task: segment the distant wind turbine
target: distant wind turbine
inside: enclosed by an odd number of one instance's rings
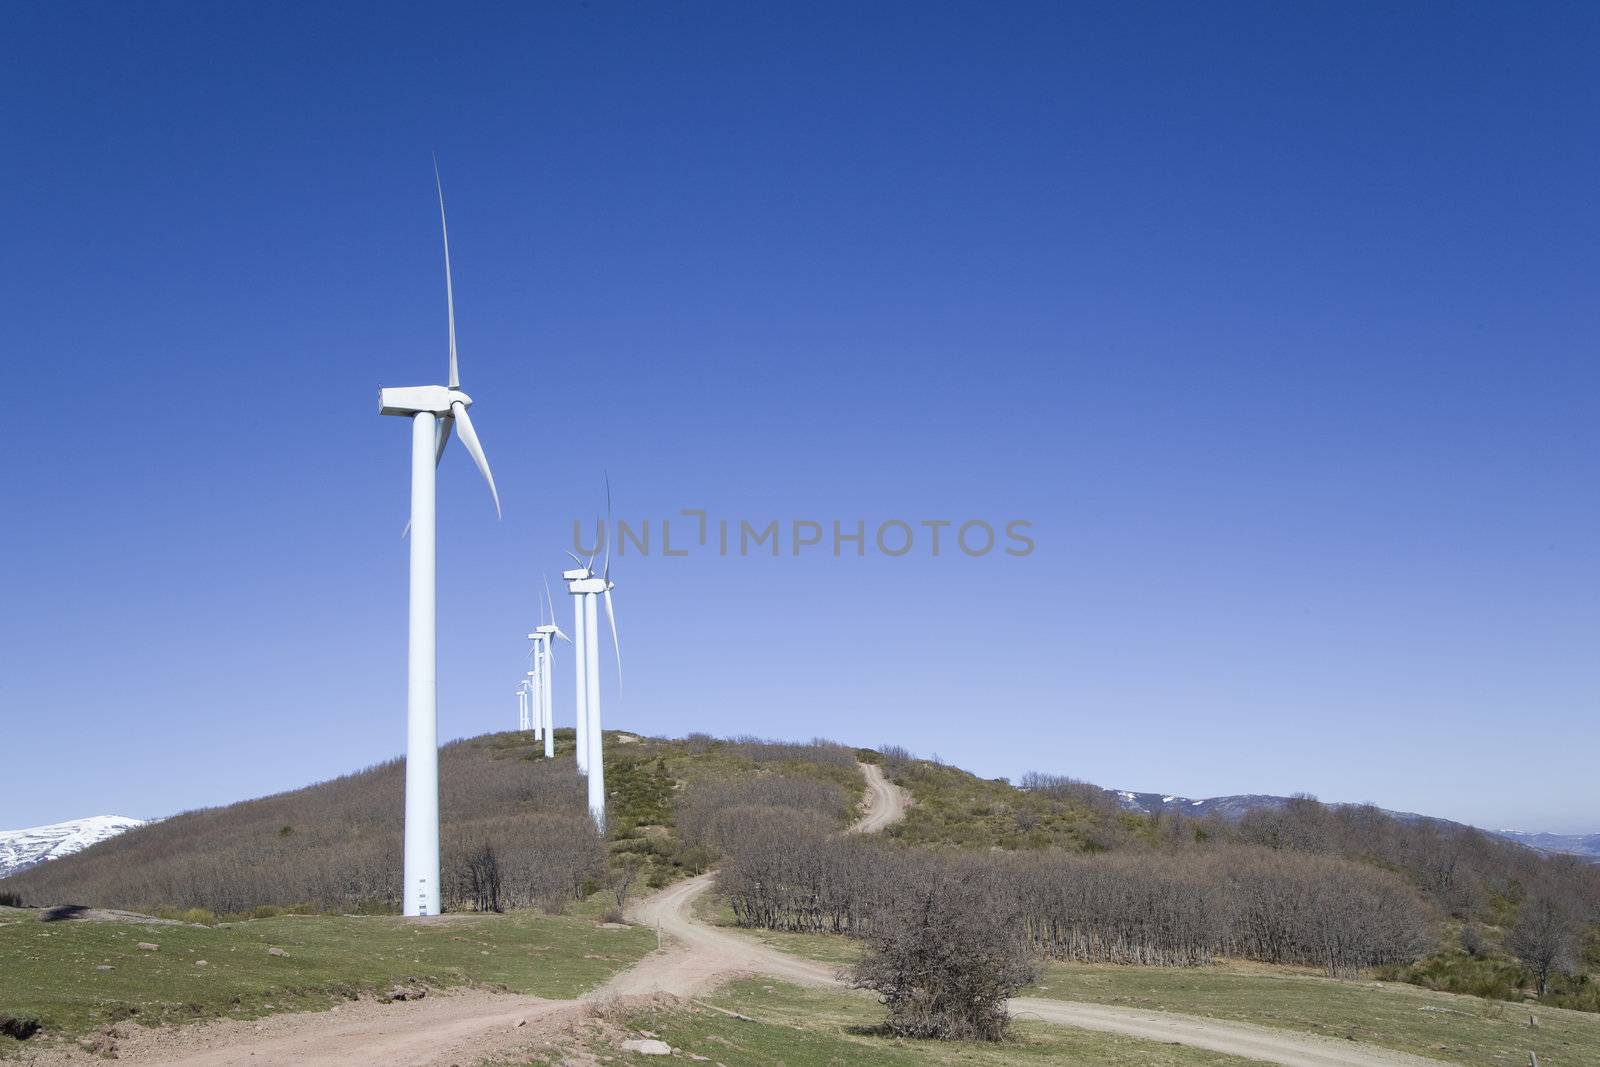
[[[605,820],[605,793],[599,675],[597,597],[603,597],[612,636],[620,693],[621,681],[620,649],[611,593],[615,586],[609,577],[611,507],[609,481],[607,487],[607,517],[606,558],[602,576],[593,575],[592,560],[562,574],[574,598],[577,671],[578,736],[583,770],[587,773],[589,810],[597,825],[603,829]]]
[[[380,415],[404,416],[412,419],[410,549],[410,583],[403,909],[406,916],[439,914],[441,906],[439,850],[436,643],[436,471],[453,426],[487,484],[499,517],[500,505],[492,473],[468,413],[473,399],[460,390],[449,247],[442,186],[435,168],[444,250],[449,346],[448,385],[380,389]]]
[[[538,737],[542,737],[544,744],[544,754],[548,759],[554,756],[553,728],[553,638],[572,643],[571,639],[554,624],[554,610],[547,581],[545,587],[545,600],[552,622],[539,625],[528,637],[535,642],[532,652],[539,680],[536,715],[540,724]]]

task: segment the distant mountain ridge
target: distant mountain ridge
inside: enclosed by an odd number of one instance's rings
[[[1290,797],[1265,794],[1245,794],[1196,799],[1174,795],[1108,789],[1125,809],[1143,814],[1180,814],[1193,818],[1205,818],[1214,814],[1228,821],[1236,821],[1252,811],[1281,809],[1289,803]],[[1569,854],[1600,861],[1600,833],[1567,835],[1507,830],[1483,831],[1546,853]],[[1380,809],[1386,814],[1405,822],[1427,821],[1454,826],[1466,825],[1439,818],[1412,813]]]
[[[42,826],[0,832],[0,879],[44,862],[74,853],[128,830],[145,824],[144,820],[109,814]]]
[[[1544,852],[1571,854],[1600,860],[1600,833],[1566,835],[1549,833],[1506,830],[1494,832],[1499,836],[1528,846]]]

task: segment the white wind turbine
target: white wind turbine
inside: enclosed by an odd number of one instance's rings
[[[460,389],[447,228],[441,184],[435,167],[444,249],[449,337],[448,386],[437,385],[380,389],[380,415],[406,416],[412,420],[409,619],[403,909],[407,917],[440,913],[436,643],[436,471],[453,426],[488,485],[498,517],[501,511],[494,479],[467,411],[474,401]]]
[[[545,587],[545,600],[552,622],[542,624],[527,636],[534,641],[532,654],[539,681],[536,716],[540,725],[537,737],[542,737],[544,744],[544,755],[548,758],[554,757],[553,724],[553,640],[558,639],[572,643],[571,639],[554,624],[554,609],[547,581]]]
[[[574,598],[578,743],[580,770],[587,774],[589,810],[597,825],[603,830],[605,819],[605,792],[599,679],[598,631],[596,597],[603,597],[612,635],[620,692],[621,682],[620,650],[611,594],[614,585],[609,578],[610,539],[610,492],[607,484],[607,503],[606,559],[603,574],[597,577],[592,570],[592,558],[587,565],[573,556],[579,567],[562,573]]]

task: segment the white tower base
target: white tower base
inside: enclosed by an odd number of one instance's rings
[[[597,611],[597,594],[585,593],[580,598],[583,604],[585,653],[588,743],[588,805],[595,823],[603,832],[605,824],[605,797],[602,731],[601,727]]]
[[[575,652],[575,712],[576,760],[579,773],[588,773],[589,734],[587,729],[588,713],[588,701],[587,692],[588,672],[586,667],[587,645],[583,595],[574,595],[573,600],[575,610],[573,640]]]
[[[437,915],[441,912],[439,844],[436,654],[436,569],[435,546],[436,522],[436,416],[426,411],[413,415],[411,479],[410,576],[404,842],[402,901],[405,916]]]

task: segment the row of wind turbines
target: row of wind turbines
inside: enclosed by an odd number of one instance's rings
[[[602,598],[612,638],[620,692],[621,684],[621,656],[612,597],[615,584],[610,577],[609,542],[602,574],[593,573],[593,557],[586,563],[573,555],[577,567],[561,573],[574,602],[574,637],[569,638],[554,622],[555,609],[546,582],[544,605],[551,621],[543,622],[529,634],[531,666],[517,687],[519,717],[518,728],[542,742],[545,758],[554,757],[553,681],[555,640],[573,644],[575,659],[574,667],[576,764],[578,773],[587,777],[587,803],[592,818],[603,831],[605,823],[605,786],[600,692],[598,607],[596,601]],[[608,526],[610,509],[608,485]]]
[[[502,514],[493,475],[467,410],[474,402],[460,387],[448,230],[442,184],[434,162],[444,254],[448,326],[448,384],[380,389],[380,415],[411,418],[411,508],[409,524],[409,603],[403,891],[403,913],[408,916],[437,915],[441,910],[437,705],[436,606],[436,470],[454,429],[486,482],[498,517]],[[556,637],[574,644],[578,770],[588,776],[588,806],[597,823],[603,827],[605,799],[600,716],[597,598],[603,597],[616,653],[620,689],[620,651],[612,602],[609,539],[604,570],[599,576],[593,572],[593,558],[561,574],[574,600],[574,638],[569,639],[554,624],[554,605],[545,589],[551,620],[531,633],[534,666],[527,689],[518,691],[524,729],[536,720],[547,758],[554,755],[551,681],[553,664],[552,643]],[[611,508],[607,484],[608,527]]]

